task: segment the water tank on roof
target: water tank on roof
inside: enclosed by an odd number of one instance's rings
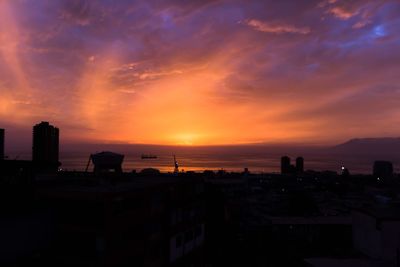
[[[116,172],[122,172],[122,165],[124,157],[124,155],[106,151],[104,152],[97,153],[95,154],[91,154],[90,159],[93,162],[94,166],[94,171],[95,173],[102,172],[107,172],[111,170],[113,170]]]

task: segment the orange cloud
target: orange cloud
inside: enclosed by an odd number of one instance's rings
[[[333,14],[336,17],[343,20],[346,20],[358,14],[358,12],[357,11],[353,12],[346,10],[340,7],[334,7],[330,9],[329,8],[329,13]]]
[[[245,24],[254,28],[255,30],[268,33],[292,33],[305,34],[309,34],[311,30],[307,27],[296,27],[292,25],[282,24],[275,24],[264,22],[255,19],[251,19],[243,22]]]

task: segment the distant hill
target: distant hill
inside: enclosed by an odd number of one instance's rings
[[[332,146],[330,150],[334,152],[345,153],[351,153],[374,154],[400,154],[400,138],[355,138],[357,139],[352,139],[346,142],[333,147]]]

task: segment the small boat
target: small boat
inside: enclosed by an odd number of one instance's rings
[[[158,157],[156,155],[146,154],[142,154],[141,157],[143,159],[155,159]]]

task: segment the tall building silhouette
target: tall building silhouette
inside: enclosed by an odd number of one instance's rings
[[[33,128],[33,140],[32,161],[39,163],[49,163],[58,164],[59,156],[59,129],[51,125],[47,122],[43,122],[36,124]]]
[[[296,170],[299,174],[300,173],[304,172],[304,161],[303,157],[297,157],[296,160]]]
[[[5,135],[5,131],[4,129],[0,129],[0,160],[3,160],[4,158],[5,152],[4,154]]]
[[[373,167],[373,175],[376,177],[383,177],[383,178],[392,176],[393,174],[393,166],[392,162],[388,161],[375,161]]]
[[[281,173],[284,174],[290,173],[291,169],[290,158],[287,156],[283,156],[281,159]]]

